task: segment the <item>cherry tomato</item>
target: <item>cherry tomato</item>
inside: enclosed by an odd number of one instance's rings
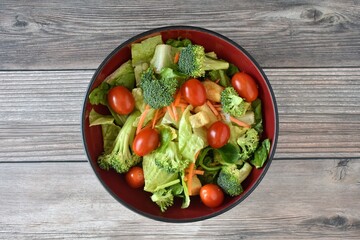
[[[133,110],[135,105],[135,101],[133,96],[131,92],[126,88],[122,86],[117,86],[113,88],[108,92],[108,94],[107,99],[110,106],[116,113],[121,114],[126,114],[124,115],[131,113]]]
[[[221,205],[224,199],[224,194],[220,187],[218,185],[214,184],[207,184],[203,186],[202,186],[200,190],[200,197],[202,202],[207,206],[213,208],[217,207]]]
[[[201,82],[199,80],[195,79],[189,79],[189,80],[185,82],[182,86],[182,94],[187,102],[191,104],[193,106],[199,106],[203,105],[206,101],[206,92],[205,88]]]
[[[228,125],[220,121],[217,121],[210,126],[207,132],[207,139],[210,146],[214,148],[220,148],[226,144],[227,144],[228,141],[230,137],[230,129]]]
[[[126,173],[125,178],[126,181],[130,187],[135,188],[139,188],[143,186],[144,186],[144,176],[143,169],[140,167],[136,166],[134,167],[133,167]]]
[[[147,154],[156,149],[159,145],[160,139],[158,131],[149,127],[142,129],[136,136],[133,142],[132,148],[135,154],[140,155],[138,156],[143,156]]]
[[[258,90],[257,85],[255,81],[250,75],[243,72],[237,72],[239,73],[234,74],[231,81],[234,88],[243,99],[244,97],[246,101],[251,102],[255,100],[258,96]]]

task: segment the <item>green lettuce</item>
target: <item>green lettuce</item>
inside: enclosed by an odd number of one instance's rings
[[[254,153],[254,155],[253,159],[249,162],[257,168],[261,168],[263,166],[267,159],[270,151],[270,141],[269,139],[265,139],[262,143],[256,150]]]
[[[97,113],[93,108],[90,112],[89,117],[90,126],[92,126],[101,125],[102,131],[104,150],[104,152],[107,153],[112,149],[113,145],[114,142],[121,128],[118,126],[114,124],[114,117],[110,115],[104,115]]]
[[[184,111],[179,123],[179,148],[181,153],[184,158],[189,160],[192,162],[196,161],[195,157],[198,151],[202,149],[207,146],[207,143],[201,136],[194,133],[189,120],[191,106],[188,106]]]
[[[131,45],[132,64],[134,68],[137,65],[144,63],[150,63],[151,60],[154,54],[156,46],[163,43],[161,35],[156,35],[158,36],[151,37],[144,40],[139,43],[135,43]]]
[[[123,86],[129,89],[130,90],[134,88],[135,84],[135,76],[134,69],[132,66],[132,62],[133,61],[129,60],[128,61],[124,63],[117,69],[105,79],[105,83],[106,82],[112,86]]]

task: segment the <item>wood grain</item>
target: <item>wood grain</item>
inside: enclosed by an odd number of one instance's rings
[[[148,238],[153,239],[293,239],[358,239],[360,232],[360,204],[358,200],[360,196],[360,160],[343,160],[314,161],[294,160],[274,161],[264,179],[255,191],[242,203],[224,214],[209,220],[186,224],[173,224],[159,222],[145,218],[132,212],[121,205],[109,195],[97,180],[88,163],[0,163],[0,239],[31,239],[35,238],[68,239],[88,238],[105,239],[113,238],[130,239]]]
[[[359,66],[360,52],[360,5],[358,1],[312,1],[242,1],[232,0],[220,5],[218,1],[210,0],[205,3],[193,0],[183,2],[175,1],[108,1],[38,1],[20,1],[2,0],[0,4],[0,70],[47,69],[95,69],[105,57],[118,45],[134,35],[153,28],[170,25],[193,25],[216,31],[232,39],[248,50],[263,67],[344,67]]]
[[[83,100],[87,86],[94,71],[87,71],[23,71],[0,72],[0,140],[0,162],[27,161],[85,161],[80,130],[80,118]],[[335,158],[360,157],[360,68],[326,69],[319,69],[266,69],[266,74],[270,80],[277,98],[280,122],[280,135],[275,158]]]

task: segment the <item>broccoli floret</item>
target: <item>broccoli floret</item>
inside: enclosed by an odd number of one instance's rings
[[[140,115],[140,112],[134,111],[127,119],[124,125],[119,132],[114,142],[113,148],[110,153],[103,153],[98,159],[98,163],[101,168],[107,170],[111,167],[118,173],[122,173],[126,172],[133,166],[137,164],[141,161],[140,157],[134,154],[132,154],[131,147],[135,134],[136,128],[132,126],[133,121]]]
[[[140,85],[143,91],[144,101],[148,104],[154,109],[158,109],[170,105],[174,100],[174,95],[177,89],[178,83],[175,78],[165,78],[157,79],[152,68],[148,68],[141,76],[141,81]]]
[[[210,58],[205,55],[205,51],[203,46],[197,45],[189,45],[186,47],[182,48],[180,54],[178,63],[179,71],[189,76],[194,77],[201,77],[205,75],[205,71],[209,70],[213,70],[226,69],[229,67],[229,63],[224,61]]]
[[[164,212],[166,211],[168,207],[172,206],[174,202],[174,197],[171,189],[167,190],[165,189],[161,189],[157,191],[151,196],[151,200],[157,204],[160,208],[162,212]]]
[[[241,136],[237,139],[237,144],[239,145],[240,149],[240,157],[238,157],[242,160],[246,160],[249,159],[252,153],[257,149],[259,142],[259,137],[258,133],[255,129],[251,128],[250,128]]]
[[[221,103],[223,112],[227,113],[235,117],[239,117],[245,114],[245,113],[249,108],[251,103],[247,103],[243,98],[241,98],[233,87],[226,87],[221,93],[221,97],[220,99]]]
[[[236,196],[242,193],[243,191],[241,184],[247,177],[250,173],[252,169],[252,167],[249,163],[245,162],[242,168],[238,169],[236,164],[226,165],[223,166],[220,172],[217,180],[217,184],[223,189],[225,193],[231,196]]]
[[[174,173],[182,171],[186,168],[189,163],[189,161],[185,159],[182,159],[177,143],[172,141],[176,136],[176,130],[168,126],[160,126],[158,130],[159,130],[160,134],[161,144],[152,154],[156,165],[170,173]]]

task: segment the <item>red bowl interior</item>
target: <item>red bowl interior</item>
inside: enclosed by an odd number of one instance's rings
[[[275,151],[278,132],[278,118],[275,98],[268,80],[264,73],[252,57],[242,48],[234,42],[227,38],[217,33],[202,28],[183,26],[167,27],[155,29],[141,34],[134,37],[122,44],[111,53],[103,62],[95,73],[87,91],[84,102],[82,117],[82,129],[84,146],[90,163],[99,180],[112,196],[124,205],[134,211],[138,213],[157,220],[172,222],[184,222],[202,220],[215,216],[228,210],[233,207],[247,197],[258,184],[266,172],[270,164]],[[89,93],[95,88],[110,74],[123,63],[130,58],[130,47],[132,43],[139,42],[148,37],[161,34],[164,41],[170,38],[179,38],[177,37],[189,38],[193,43],[203,45],[207,51],[213,51],[217,53],[218,57],[232,63],[255,78],[259,87],[259,96],[262,101],[264,132],[263,136],[270,139],[272,143],[269,158],[262,169],[254,169],[250,175],[243,184],[244,191],[240,196],[234,197],[226,197],[223,204],[219,207],[215,208],[208,208],[201,203],[199,197],[192,197],[190,207],[186,209],[181,209],[181,199],[176,200],[174,206],[170,207],[165,213],[162,213],[157,205],[151,201],[150,194],[140,189],[132,189],[126,183],[123,175],[118,174],[114,171],[105,171],[99,168],[97,164],[97,159],[103,150],[101,127],[89,127],[89,115],[90,111],[93,107],[88,100]],[[105,109],[95,105],[96,110],[101,112],[105,111]]]

